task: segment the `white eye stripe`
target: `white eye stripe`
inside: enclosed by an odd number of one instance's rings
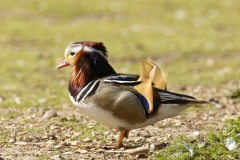
[[[100,55],[106,60],[107,60],[107,56],[106,55],[105,56],[103,52],[96,49],[88,46],[83,46],[82,44],[72,44],[68,46],[65,51],[65,57],[69,56],[73,56],[77,53],[84,48],[84,51],[87,52],[91,53],[92,52],[99,53],[99,55]],[[74,53],[75,53],[75,54],[71,54]]]
[[[68,46],[65,51],[65,56],[69,55],[74,56],[70,53],[74,52],[75,54],[77,53],[84,47],[84,51],[87,52],[96,52],[100,54],[101,56],[107,60],[107,56],[104,55],[103,52],[100,51],[93,48],[89,46],[83,46],[82,44],[72,44]]]
[[[83,46],[80,44],[74,44],[70,45],[66,48],[65,53],[66,53],[69,52],[67,53],[75,52],[76,53],[81,50]]]
[[[72,51],[73,52],[78,53],[82,48],[82,46],[78,46],[80,47],[73,48]]]

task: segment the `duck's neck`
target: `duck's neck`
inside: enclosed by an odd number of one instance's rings
[[[104,66],[91,68],[89,66],[87,67],[81,66],[81,68],[74,67],[73,70],[73,72],[71,78],[69,82],[69,91],[71,95],[72,96],[74,97],[78,95],[78,94],[84,86],[85,86],[90,82],[94,80],[108,76],[116,73],[112,67],[111,67],[109,63],[108,66]]]
[[[72,75],[69,82],[69,91],[71,95],[71,96],[75,97],[88,82],[91,81],[90,78],[90,76],[91,74],[89,69],[84,67],[79,68],[78,69],[75,65],[73,69]]]

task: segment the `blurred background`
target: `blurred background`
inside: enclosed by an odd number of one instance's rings
[[[236,0],[188,0],[133,0],[126,2],[103,0],[98,1],[68,0],[57,1],[53,0],[17,0],[19,1],[9,0],[0,2],[0,58],[1,62],[0,77],[0,107],[12,107],[16,106],[21,108],[36,106],[57,106],[69,102],[67,87],[71,72],[70,67],[55,72],[55,67],[64,59],[64,50],[70,43],[78,41],[102,41],[108,49],[109,61],[118,72],[139,74],[140,70],[140,60],[149,57],[155,61],[166,73],[168,85],[171,89],[188,86],[200,86],[208,87],[212,86],[220,87],[229,83],[238,83],[240,78],[240,10],[240,1]]]

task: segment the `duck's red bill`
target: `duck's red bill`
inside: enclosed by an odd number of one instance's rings
[[[55,68],[56,70],[67,66],[70,64],[64,59],[59,65]]]

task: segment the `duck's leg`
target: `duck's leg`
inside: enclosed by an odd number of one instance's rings
[[[128,138],[130,130],[126,130],[124,136],[126,138]]]
[[[128,135],[127,131],[128,132],[127,130],[123,130],[122,132],[121,130],[119,137],[118,142],[116,147],[117,149],[122,147],[122,142],[126,134],[127,135]]]

